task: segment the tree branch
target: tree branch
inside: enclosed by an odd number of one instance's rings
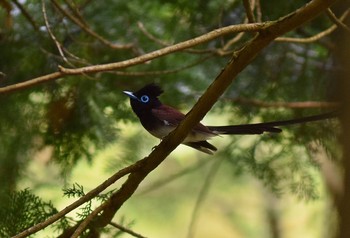
[[[68,61],[63,52],[62,48],[63,48],[60,42],[58,42],[58,41],[54,35],[51,30],[50,25],[47,18],[46,8],[45,4],[45,0],[42,0],[42,11],[46,28],[48,33],[50,37],[53,41],[55,44],[57,48],[59,53],[64,61],[69,65],[72,67],[73,65]]]
[[[85,22],[83,23],[77,18],[70,14],[69,12],[62,8],[56,0],[51,0],[51,1],[58,10],[65,16],[70,20],[77,25],[84,31],[88,34],[97,39],[105,45],[113,49],[129,49],[134,47],[133,44],[124,44],[126,45],[116,44],[112,43],[96,33],[85,24]]]
[[[28,21],[32,26],[33,28],[36,32],[40,32],[39,29],[39,28],[34,20],[24,7],[16,0],[12,0],[12,1],[21,12]]]
[[[330,8],[326,10],[326,12],[329,18],[339,27],[345,30],[349,33],[350,33],[350,29],[347,25],[342,22],[345,19],[341,17],[340,19],[337,18]],[[346,12],[347,12],[350,10],[348,9]]]
[[[110,226],[111,225],[116,228],[133,236],[139,238],[146,238],[146,237],[131,230],[125,227],[113,222],[110,222]]]
[[[253,23],[255,22],[255,18],[253,13],[251,5],[250,0],[243,0],[243,4],[245,9],[248,20],[249,23]]]
[[[13,92],[31,87],[35,85],[54,80],[69,75],[87,74],[92,73],[103,72],[115,70],[132,66],[144,63],[153,59],[163,56],[192,47],[196,45],[204,43],[212,40],[223,35],[245,31],[249,32],[253,32],[261,30],[267,23],[255,23],[253,24],[248,24],[236,25],[220,28],[195,38],[170,46],[127,60],[119,62],[84,67],[71,69],[59,66],[60,71],[56,72],[46,75],[35,78],[27,81],[7,86],[0,88],[0,93],[8,93]]]
[[[333,25],[327,29],[317,34],[310,37],[305,38],[301,38],[283,37],[279,37],[275,39],[275,41],[279,42],[283,42],[302,43],[309,43],[314,42],[330,34],[337,29],[337,25],[335,24]],[[343,21],[348,15],[350,11],[348,8],[342,15],[340,19],[340,21]]]

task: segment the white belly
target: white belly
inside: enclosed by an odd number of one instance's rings
[[[192,130],[192,132],[191,130],[185,139],[184,139],[183,143],[190,142],[204,141],[216,136],[218,135],[214,133],[209,133],[197,132]],[[160,139],[162,139],[175,129],[175,127],[168,125],[162,127],[156,131],[150,131],[151,134],[156,137]]]

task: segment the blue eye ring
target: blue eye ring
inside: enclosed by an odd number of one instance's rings
[[[143,97],[142,95],[140,99],[141,101],[141,102],[145,103],[149,102],[149,97],[147,95],[143,95]]]

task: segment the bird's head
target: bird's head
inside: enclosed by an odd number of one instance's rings
[[[143,112],[147,112],[147,111],[160,105],[161,105],[161,103],[158,98],[158,96],[162,94],[163,90],[157,85],[153,83],[152,83],[145,86],[136,92],[124,91],[122,92],[125,94],[130,98],[130,103],[132,108],[134,112],[138,115]]]

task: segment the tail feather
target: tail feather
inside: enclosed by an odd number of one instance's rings
[[[210,130],[219,134],[261,134],[265,132],[278,133],[283,130],[277,127],[282,126],[304,123],[328,119],[337,117],[339,113],[336,111],[331,112],[317,115],[299,118],[289,120],[275,121],[262,123],[250,124],[235,125],[225,126],[207,126]]]
[[[213,155],[212,154],[218,149],[207,141],[199,141],[197,142],[189,142],[183,143],[183,144],[198,150],[205,153]]]

